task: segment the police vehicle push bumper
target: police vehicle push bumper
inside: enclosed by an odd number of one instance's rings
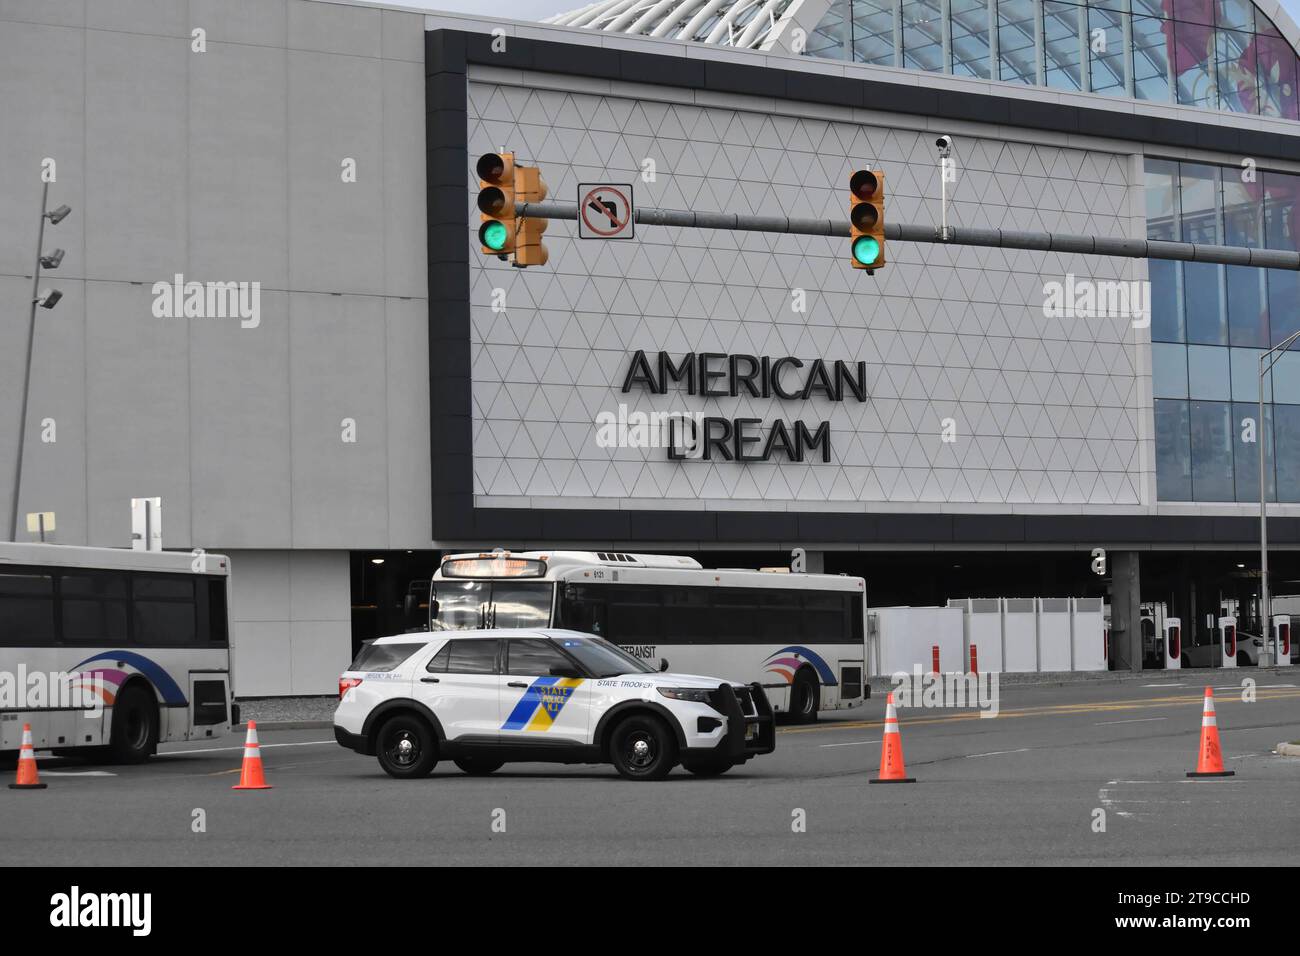
[[[738,764],[755,756],[773,752],[775,748],[775,722],[772,708],[760,684],[753,683],[736,687],[724,684],[709,693],[709,705],[726,719],[726,732],[718,746],[710,748],[685,748],[683,756],[714,756],[725,755]],[[711,728],[699,726],[697,731],[704,732]],[[710,718],[700,717],[701,725]]]

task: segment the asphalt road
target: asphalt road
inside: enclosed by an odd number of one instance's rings
[[[238,738],[168,747],[151,763],[135,767],[96,767],[68,759],[40,758],[45,791],[0,791],[0,857],[7,865],[182,864],[780,864],[1295,864],[1300,861],[1300,759],[1273,755],[1276,742],[1300,739],[1300,690],[1285,677],[1261,675],[1257,702],[1247,703],[1231,680],[1213,675],[1225,757],[1236,777],[1188,781],[1196,756],[1204,684],[1195,679],[1002,689],[1001,716],[988,720],[971,711],[906,709],[900,713],[907,768],[918,784],[868,787],[878,765],[883,698],[859,710],[824,716],[817,726],[781,728],[775,753],[708,781],[677,771],[662,783],[626,783],[611,768],[511,764],[490,778],[470,778],[444,762],[427,781],[400,782],[383,775],[375,760],[339,748],[326,730],[262,732],[269,791],[232,791],[241,756]],[[206,832],[194,832],[195,810],[204,810]],[[1105,833],[1093,832],[1099,809],[1105,812]]]

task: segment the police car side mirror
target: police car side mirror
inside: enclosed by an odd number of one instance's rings
[[[550,676],[565,678],[577,678],[582,676],[576,668],[570,665],[554,665],[549,670]]]
[[[659,671],[661,672],[665,672],[668,670],[669,664],[668,660],[665,658],[661,658],[660,662]]]

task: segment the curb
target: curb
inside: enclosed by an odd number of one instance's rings
[[[1138,680],[1154,680],[1180,678],[1196,681],[1203,677],[1207,679],[1229,670],[1248,676],[1260,674],[1270,674],[1276,676],[1297,676],[1296,665],[1241,668],[1185,668],[1174,671],[1155,669],[1136,672],[1122,671],[1060,672],[998,672],[1000,684],[1005,687],[1014,686],[1071,686],[1079,684],[1122,683]],[[874,690],[886,691],[894,689],[892,676],[872,676],[867,679],[867,684]]]
[[[1281,742],[1275,747],[1275,751],[1279,756],[1300,757],[1300,744]]]
[[[334,726],[331,720],[284,720],[282,721],[257,721],[259,731],[295,730],[300,729],[330,729]],[[233,727],[232,731],[247,732],[247,720]]]

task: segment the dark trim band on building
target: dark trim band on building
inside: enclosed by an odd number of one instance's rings
[[[491,51],[491,35],[442,29],[425,34],[432,523],[434,541],[549,541],[727,543],[797,542],[969,546],[1089,546],[1117,542],[1141,542],[1158,548],[1192,544],[1226,549],[1258,542],[1258,519],[1244,516],[1053,515],[686,511],[475,508],[473,500],[471,337],[467,208],[467,67],[470,63],[658,85],[762,96],[1139,142],[1146,144],[1290,160],[1300,155],[1300,134],[1290,135],[986,94],[955,91],[596,46],[510,37],[504,52]],[[1268,533],[1278,544],[1300,543],[1300,518],[1272,518]]]

